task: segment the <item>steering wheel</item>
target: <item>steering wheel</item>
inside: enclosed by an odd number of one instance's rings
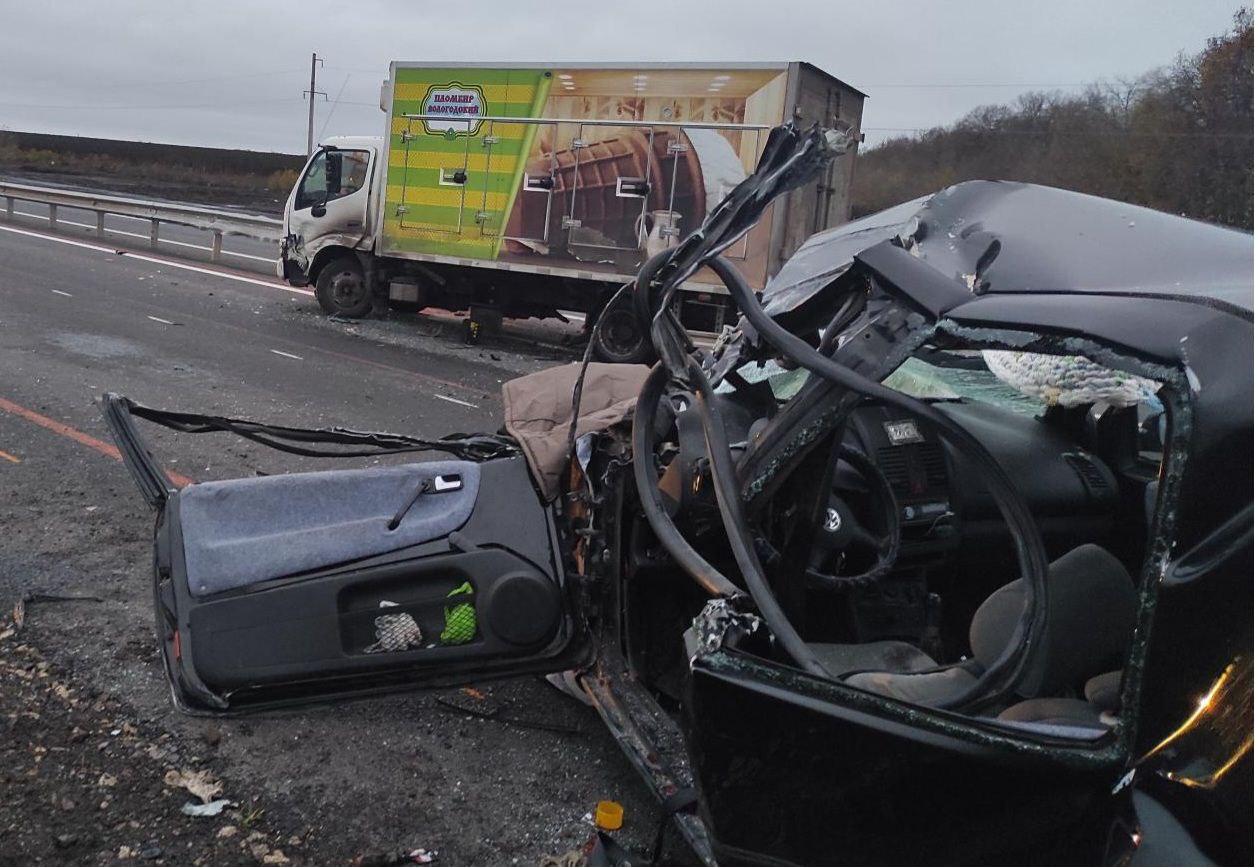
[[[901,524],[900,510],[890,482],[875,462],[853,447],[843,444],[838,449],[838,461],[830,494],[813,545],[812,554],[805,574],[808,587],[831,592],[869,586],[892,571],[899,552]],[[869,494],[872,502],[868,508],[879,511],[879,526],[886,528],[882,536],[867,530],[848,497],[851,493]],[[857,552],[875,555],[874,563],[864,571],[856,574],[845,574],[843,570],[849,555]],[[842,463],[854,472],[843,472]],[[868,489],[855,485],[860,479]]]

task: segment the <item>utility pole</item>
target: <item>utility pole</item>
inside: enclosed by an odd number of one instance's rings
[[[314,137],[314,103],[316,95],[322,95],[326,100],[327,94],[316,89],[316,74],[317,66],[324,61],[314,52],[311,56],[311,74],[309,91],[305,91],[303,95],[307,95],[309,100],[307,140],[307,156],[313,153]]]

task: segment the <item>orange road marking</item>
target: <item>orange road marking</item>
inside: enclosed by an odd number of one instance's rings
[[[122,456],[116,447],[71,427],[6,399],[0,397],[0,410],[8,412],[96,451],[115,460],[122,461]],[[176,486],[181,488],[194,483],[194,480],[167,470],[167,474]]]
[[[22,462],[18,458],[0,449],[0,458],[4,459],[15,464]]]

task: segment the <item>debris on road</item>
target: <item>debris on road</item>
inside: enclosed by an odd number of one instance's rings
[[[457,694],[436,697],[435,702],[437,706],[446,711],[481,719],[490,720],[520,727],[563,734],[582,734],[582,729],[577,725],[571,725],[509,715],[502,712],[504,708],[502,704],[489,698],[479,691],[472,689],[463,689]]]
[[[582,851],[578,850],[573,850],[566,853],[555,856],[544,856],[537,867],[586,867],[588,861]]]
[[[545,856],[539,863],[538,867],[630,867],[635,864],[658,864],[657,856],[652,860],[635,856],[606,834],[599,831],[594,833],[580,849],[572,850],[556,856]]]
[[[208,804],[218,795],[222,794],[223,789],[222,782],[213,780],[208,770],[192,771],[184,770],[169,770],[162,779],[167,786],[178,788],[183,788],[200,799],[203,804]]]
[[[184,804],[181,809],[182,814],[192,817],[215,817],[221,814],[225,807],[237,807],[239,803],[224,799],[218,799],[205,803],[188,802]]]
[[[408,864],[430,864],[435,863],[437,856],[437,851],[421,848],[409,850],[402,850],[395,852],[378,852],[359,855],[351,861],[351,867],[395,867]]]
[[[27,608],[32,605],[80,601],[104,602],[100,597],[89,595],[59,595],[36,593],[22,596],[14,603],[12,611],[12,628],[15,633],[21,631],[25,625]]]
[[[312,859],[305,834],[294,844],[296,825],[276,823],[268,816],[257,823],[252,833],[264,832],[259,838],[244,842],[239,831],[216,827],[229,813],[206,822],[184,818],[163,776],[170,766],[195,768],[194,760],[165,733],[139,718],[109,693],[70,678],[70,673],[56,662],[49,662],[32,642],[11,638],[0,643],[0,769],[0,829],[7,829],[0,864],[68,863],[81,864],[143,863],[230,864],[250,863],[295,864],[332,863],[326,851]],[[169,780],[186,781],[222,786],[204,773],[170,771]],[[45,624],[36,622],[22,635],[40,637]]]
[[[624,806],[614,801],[604,800],[597,803],[594,815],[594,823],[600,829],[608,831],[617,831],[623,826],[624,814]]]

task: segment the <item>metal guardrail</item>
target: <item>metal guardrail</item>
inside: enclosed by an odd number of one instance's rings
[[[94,212],[96,216],[95,235],[104,238],[106,230],[104,224],[106,214],[150,220],[150,247],[158,248],[160,223],[189,227],[212,232],[211,255],[214,262],[222,260],[222,235],[239,235],[277,244],[282,236],[282,221],[275,218],[250,215],[215,209],[11,183],[0,181],[0,197],[5,198],[7,219],[13,220],[15,202],[22,201],[43,204],[49,208],[48,225],[53,229],[57,228],[58,208],[63,207]]]

